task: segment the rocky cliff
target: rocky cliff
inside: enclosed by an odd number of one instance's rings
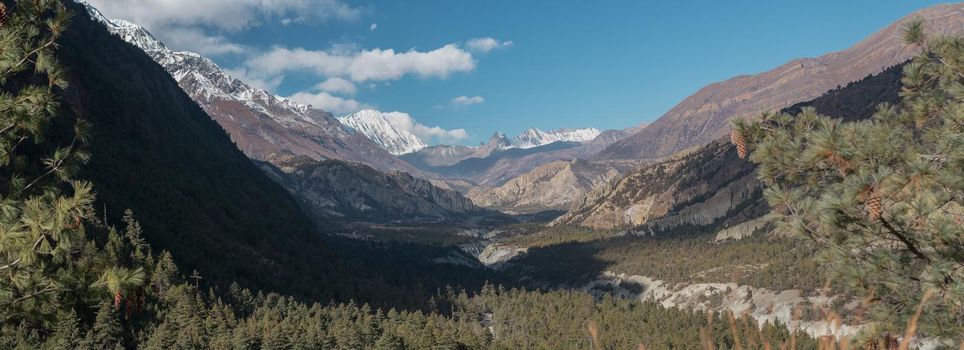
[[[542,165],[529,172],[514,178],[499,187],[478,187],[468,192],[467,196],[480,206],[501,210],[515,212],[536,212],[550,210],[564,210],[569,207],[573,199],[578,198],[595,187],[605,184],[620,174],[618,168],[608,163],[579,160],[571,161],[558,161]]]

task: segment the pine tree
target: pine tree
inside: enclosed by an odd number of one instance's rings
[[[405,349],[405,345],[402,339],[395,334],[386,332],[375,342],[374,349],[379,350],[401,350]]]
[[[72,130],[64,132],[56,127],[69,122],[57,119],[59,93],[67,87],[66,74],[56,59],[55,49],[69,17],[62,2],[53,0],[7,2],[7,19],[0,28],[0,165],[0,272],[0,324],[27,320],[36,327],[73,308],[68,301],[93,301],[106,291],[119,296],[125,288],[139,283],[143,277],[141,270],[120,268],[91,244],[90,231],[95,229],[92,203],[94,196],[91,184],[71,178],[89,156],[84,150],[88,126],[83,120],[74,120]]]
[[[106,302],[101,304],[96,316],[95,322],[91,330],[89,330],[85,338],[81,344],[80,348],[94,350],[117,350],[124,349],[123,344],[123,329],[119,320],[119,315],[113,308],[111,304]]]
[[[917,323],[921,332],[929,335],[958,337],[964,333],[964,173],[964,42],[961,37],[926,37],[921,20],[913,20],[904,29],[905,40],[921,48],[921,53],[905,65],[900,102],[898,106],[882,105],[870,121],[846,123],[818,114],[811,108],[797,115],[766,115],[755,123],[737,121],[734,126],[752,147],[751,160],[759,164],[760,178],[768,187],[765,193],[775,215],[785,227],[813,240],[819,247],[841,282],[861,293],[872,296],[875,319],[881,327],[877,333],[902,331],[919,305],[924,307],[923,315]],[[929,290],[935,297],[926,302],[921,300]]]
[[[61,313],[58,317],[57,324],[52,335],[47,339],[44,347],[47,349],[73,349],[77,347],[82,339],[80,329],[80,322],[76,314],[72,311]]]

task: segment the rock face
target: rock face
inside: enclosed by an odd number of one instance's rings
[[[556,220],[554,224],[571,224],[602,229],[639,226],[646,223],[656,230],[663,230],[685,225],[709,225],[720,219],[730,216],[737,210],[761,199],[760,184],[756,182],[752,163],[739,159],[734,148],[722,141],[716,141],[691,154],[684,154],[656,164],[640,168],[605,186],[599,187],[574,202],[569,212]]]
[[[907,19],[919,16],[925,18],[928,31],[939,33],[964,33],[964,4],[956,3],[933,6],[915,13],[877,32],[850,48],[815,58],[798,59],[761,74],[739,76],[726,81],[709,85],[684,100],[646,128],[631,136],[608,147],[598,155],[598,159],[657,159],[694,146],[702,145],[725,135],[729,131],[728,120],[737,117],[752,117],[764,111],[781,109],[797,103],[813,99],[830,90],[879,72],[886,68],[900,63],[912,57],[917,51],[901,41],[900,26]]]
[[[283,184],[287,189],[305,202],[305,207],[317,217],[372,222],[446,222],[475,217],[494,216],[498,214],[479,208],[458,192],[433,185],[430,181],[417,178],[402,172],[383,173],[362,164],[333,160],[317,161],[301,156],[282,159],[269,159],[271,164],[261,163],[276,180]]]
[[[488,244],[477,257],[482,264],[489,268],[496,269],[500,269],[507,263],[514,258],[525,254],[529,250],[526,248],[521,248],[496,244]]]
[[[642,276],[621,274],[607,272],[584,288],[590,292],[601,293],[615,293],[621,296],[653,301],[667,308],[678,308],[686,310],[710,310],[718,312],[729,311],[736,315],[748,315],[760,323],[779,321],[791,330],[800,330],[814,337],[829,335],[839,338],[856,334],[862,327],[858,325],[839,324],[825,320],[802,320],[793,318],[794,310],[799,307],[829,306],[834,299],[830,297],[807,296],[800,290],[771,291],[767,289],[729,283],[672,284]]]
[[[680,228],[713,232],[756,218],[767,212],[767,206],[762,200],[762,184],[756,179],[755,164],[738,158],[735,148],[726,140],[716,140],[707,145],[683,152],[662,161],[641,167],[606,185],[597,188],[574,201],[568,213],[554,220],[554,224],[568,224],[602,229],[640,226],[651,232],[665,231]],[[880,103],[897,103],[902,66],[895,66],[885,70],[879,74],[831,91],[814,100],[789,107],[785,111],[793,115],[806,106],[814,107],[819,113],[851,121],[870,117]]]
[[[337,119],[352,129],[361,133],[389,152],[395,155],[399,155],[414,152],[427,147],[425,143],[415,135],[408,131],[395,127],[392,118],[403,117],[407,119],[407,115],[403,116],[398,112],[382,112],[374,110],[363,110]]]
[[[245,154],[254,159],[263,160],[275,154],[303,155],[316,159],[336,159],[361,162],[383,171],[400,170],[421,174],[419,170],[393,156],[364,135],[345,127],[329,113],[274,95],[267,91],[252,87],[228,74],[212,61],[193,52],[178,52],[169,49],[142,27],[125,21],[108,19],[88,4],[87,9],[93,18],[105,24],[109,31],[141,49],[166,70],[198,105],[228,133],[232,140]]]
[[[765,217],[759,218],[744,222],[722,230],[718,232],[715,237],[715,242],[722,242],[728,240],[738,240],[749,236],[758,230],[766,227],[767,221]]]
[[[619,175],[618,169],[607,163],[593,162],[582,160],[558,161],[542,165],[525,174],[521,175],[510,180],[501,186],[489,188],[478,187],[468,192],[467,196],[476,204],[484,207],[506,211],[519,212],[536,212],[550,210],[563,210],[568,208],[573,200],[589,191],[594,187],[608,183],[612,179]]]

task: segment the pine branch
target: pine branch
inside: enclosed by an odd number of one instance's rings
[[[29,61],[31,56],[40,52],[40,51],[53,46],[55,42],[54,37],[41,46],[34,49],[29,52],[16,64],[11,66],[7,71],[2,74],[7,75],[13,72],[15,68],[20,66]]]
[[[20,302],[29,299],[48,293],[61,291],[63,290],[52,286],[48,286],[48,287],[30,294],[22,296],[18,298],[12,300],[6,303],[0,304],[0,306],[9,306]]]
[[[881,217],[880,222],[895,236],[916,256],[922,260],[928,263],[931,261],[928,257],[919,250],[911,241],[911,240],[904,235],[898,232],[888,221]]]
[[[19,258],[6,265],[2,266],[0,266],[0,270],[3,270],[11,267],[17,264],[22,261],[22,258]]]
[[[46,235],[42,234],[41,234],[32,246],[32,251],[36,252],[36,250],[40,245],[46,237]],[[14,266],[18,264],[22,261],[22,258],[19,258],[14,261],[6,265],[2,266],[0,266],[0,270],[3,270]]]
[[[23,193],[33,186],[38,183],[43,179],[49,176],[57,171],[71,155],[73,152],[77,139],[76,135],[67,148],[67,154],[56,162],[47,172],[41,175],[35,179],[30,183],[18,192],[18,195]]]

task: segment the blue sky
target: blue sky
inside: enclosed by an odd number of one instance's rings
[[[274,0],[272,8],[257,0],[90,0],[109,17],[129,19],[143,25],[173,48],[202,52],[233,73],[278,94],[324,105],[338,114],[365,107],[407,113],[425,127],[440,126],[420,134],[434,142],[477,144],[498,130],[513,135],[531,126],[546,129],[569,127],[624,128],[653,120],[704,85],[738,75],[762,72],[795,58],[816,56],[847,47],[909,13],[940,1],[462,1]]]

